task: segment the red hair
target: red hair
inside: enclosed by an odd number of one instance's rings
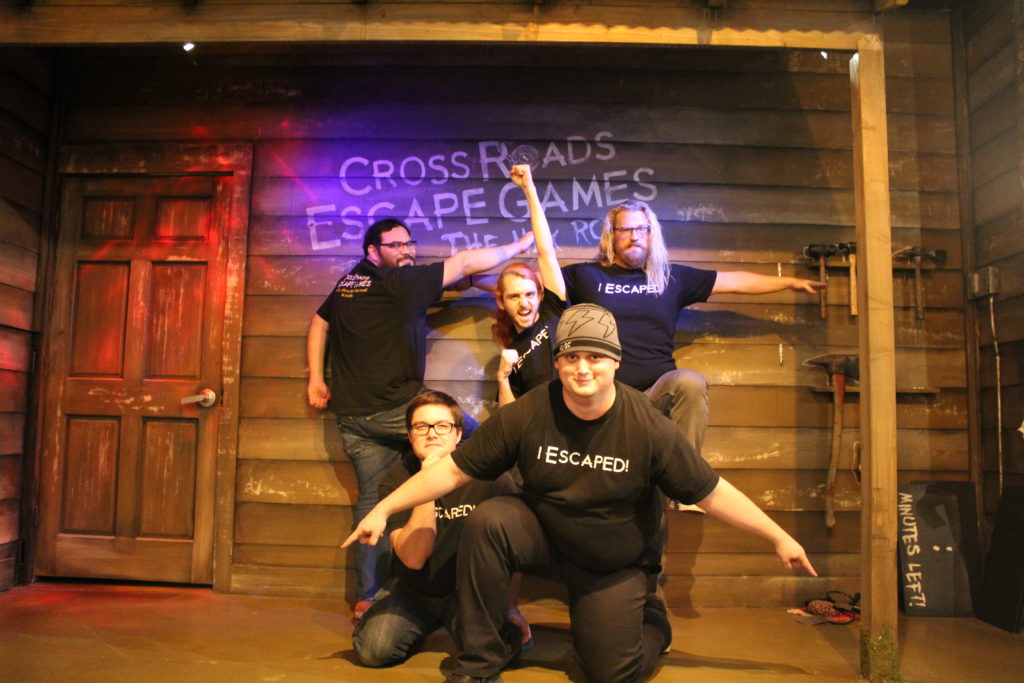
[[[516,277],[533,281],[537,287],[538,297],[543,296],[544,288],[541,274],[522,262],[515,262],[507,265],[498,277],[494,294],[497,302],[501,302],[505,291],[507,277]],[[512,317],[504,309],[499,306],[496,311],[496,321],[491,325],[492,338],[501,349],[508,348],[517,333]]]

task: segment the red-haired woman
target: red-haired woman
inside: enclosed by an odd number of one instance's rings
[[[527,391],[552,379],[554,375],[552,347],[558,320],[566,307],[566,290],[547,220],[533,181],[530,166],[523,164],[512,166],[510,179],[524,191],[528,204],[538,257],[539,273],[523,263],[513,263],[506,266],[498,277],[494,290],[497,306],[497,320],[492,326],[492,337],[502,350],[497,374],[499,406],[510,403]]]

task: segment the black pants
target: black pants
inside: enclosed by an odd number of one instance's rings
[[[551,567],[559,572],[568,589],[572,639],[580,663],[588,679],[595,682],[618,682],[639,680],[651,673],[666,642],[665,624],[659,627],[644,621],[644,609],[652,584],[652,569],[632,567],[610,572],[591,572],[560,556],[545,535],[536,516],[520,498],[505,496],[484,501],[469,517],[463,530],[458,556],[458,620],[462,646],[455,669],[456,673],[484,678],[499,672],[514,654],[498,635],[507,601],[507,587],[512,573],[518,571],[551,575]]]

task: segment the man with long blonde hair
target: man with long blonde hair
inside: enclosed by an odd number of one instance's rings
[[[746,271],[716,271],[695,268],[670,262],[660,222],[652,209],[644,201],[630,200],[611,207],[604,220],[597,261],[569,265],[562,268],[568,297],[573,304],[595,303],[613,312],[622,331],[622,359],[618,377],[623,382],[647,394],[661,411],[680,427],[696,451],[700,452],[707,425],[709,408],[707,383],[703,375],[693,370],[677,368],[673,356],[675,327],[679,312],[691,304],[706,301],[712,294],[727,293],[759,294],[785,290],[815,293],[826,284],[799,278],[768,276]]]

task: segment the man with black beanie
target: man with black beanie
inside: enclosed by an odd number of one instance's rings
[[[680,429],[643,394],[615,380],[622,351],[613,314],[594,304],[580,304],[566,310],[557,327],[555,350],[558,377],[499,410],[447,459],[421,471],[375,507],[345,542],[377,543],[390,515],[439,496],[475,478],[489,480],[518,464],[523,480],[523,496],[494,498],[480,505],[466,522],[458,555],[460,652],[450,682],[499,681],[501,669],[518,653],[499,637],[505,598],[502,590],[512,573],[558,570],[568,589],[572,639],[583,671],[591,681],[636,681],[648,675],[672,640],[665,604],[651,590],[661,566],[657,540],[661,524],[660,492],[686,503],[697,504],[710,515],[770,540],[784,566],[815,573],[801,545],[700,458]]]

